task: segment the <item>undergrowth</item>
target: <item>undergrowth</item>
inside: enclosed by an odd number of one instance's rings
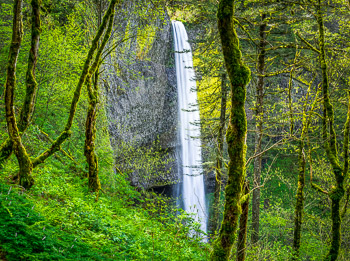
[[[197,238],[188,236],[191,226],[197,226],[191,222],[191,217],[184,213],[177,213],[165,198],[144,192],[142,194],[129,185],[122,175],[101,173],[102,180],[114,179],[113,186],[109,184],[105,185],[97,202],[95,195],[87,191],[87,179],[83,175],[62,169],[59,162],[52,160],[48,164],[36,170],[34,174],[36,184],[30,191],[24,192],[18,186],[5,184],[11,172],[11,161],[2,172],[0,203],[0,237],[1,251],[7,260],[206,260],[208,255],[208,247]]]

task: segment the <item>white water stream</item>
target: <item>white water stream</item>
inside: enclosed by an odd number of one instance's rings
[[[188,37],[184,25],[178,21],[172,21],[172,25],[174,38],[175,62],[176,68],[179,112],[179,138],[181,142],[181,148],[178,154],[181,158],[179,161],[183,164],[179,168],[179,172],[182,176],[183,185],[182,193],[184,210],[188,213],[194,213],[195,220],[201,224],[200,229],[207,233],[207,213],[205,199],[204,183],[201,164],[202,163],[201,154],[200,128],[192,124],[199,121],[199,112],[198,108],[194,106],[197,102],[196,83],[194,79],[195,74],[193,69],[192,54],[190,45],[188,42]]]

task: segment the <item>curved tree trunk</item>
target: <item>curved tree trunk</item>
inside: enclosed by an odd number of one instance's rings
[[[13,145],[13,149],[18,161],[20,169],[19,172],[19,184],[25,188],[29,187],[33,185],[33,179],[30,175],[32,168],[32,164],[28,155],[22,143],[16,120],[14,108],[14,99],[16,83],[16,65],[22,39],[23,30],[22,17],[22,0],[16,0],[14,3],[14,10],[12,38],[9,54],[9,57],[7,69],[7,74],[5,88],[5,103],[6,119],[9,136],[11,141]]]
[[[37,0],[31,0],[32,10],[32,23],[31,44],[31,48],[29,52],[28,60],[28,64],[26,76],[26,94],[23,106],[22,107],[20,117],[18,124],[19,135],[22,136],[23,133],[29,125],[34,110],[36,93],[37,91],[37,83],[35,77],[35,70],[37,61],[39,46],[40,36],[41,32],[40,9],[41,1]],[[0,167],[11,156],[13,149],[13,143],[11,138],[7,138],[0,148]]]
[[[99,78],[99,68],[101,64],[101,59],[102,53],[111,35],[114,20],[115,10],[113,9],[110,14],[108,25],[101,44],[98,48],[94,61],[89,70],[87,77],[87,87],[89,100],[89,104],[86,121],[85,140],[84,153],[89,167],[88,182],[89,189],[94,192],[98,193],[101,188],[101,185],[98,174],[98,159],[95,150],[96,125],[97,113],[97,108],[99,96],[98,84]],[[93,85],[92,82],[92,76],[95,75]]]
[[[229,259],[235,236],[239,216],[241,212],[240,200],[245,176],[245,168],[246,146],[245,142],[247,129],[247,124],[245,110],[244,106],[246,97],[246,86],[250,79],[250,69],[243,64],[239,47],[239,40],[235,30],[234,21],[234,0],[221,0],[219,4],[218,15],[218,25],[225,62],[231,85],[231,103],[230,118],[226,136],[228,147],[228,153],[230,159],[228,173],[228,182],[225,191],[225,204],[223,220],[218,237],[213,244],[213,250],[210,256],[211,260],[218,260],[223,261]]]

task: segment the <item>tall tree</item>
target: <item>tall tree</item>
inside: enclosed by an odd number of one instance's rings
[[[343,156],[343,166],[340,165],[340,160],[338,156],[334,117],[334,111],[333,106],[330,100],[329,91],[329,84],[327,66],[325,44],[325,32],[323,18],[324,13],[322,1],[318,0],[316,5],[317,11],[317,20],[319,32],[319,44],[320,48],[319,53],[319,59],[322,77],[323,103],[323,135],[324,145],[328,159],[332,167],[336,182],[336,186],[331,189],[328,194],[331,201],[332,221],[332,231],[331,246],[328,254],[325,260],[336,260],[339,254],[339,251],[341,239],[341,227],[340,206],[340,202],[344,195],[344,180],[348,173],[349,163],[349,154],[348,150],[350,122],[350,101],[348,107],[347,118],[344,129]]]
[[[314,112],[318,98],[318,91],[315,95],[310,109],[307,112],[308,105],[311,101],[311,89],[313,82],[312,80],[307,84],[309,85],[303,106],[302,116],[301,129],[300,137],[297,139],[292,132],[293,128],[293,120],[294,116],[291,111],[291,134],[294,138],[298,140],[298,145],[297,149],[298,155],[298,179],[296,195],[296,199],[294,219],[293,246],[294,253],[293,254],[293,259],[298,261],[299,255],[299,251],[301,244],[301,229],[303,221],[303,215],[305,198],[304,195],[305,180],[306,162],[306,158],[304,150],[305,146],[305,141],[308,133],[312,118],[312,113]],[[291,71],[290,84],[292,84],[293,71]],[[289,105],[292,107],[292,104]]]
[[[218,237],[213,244],[213,250],[210,256],[211,260],[229,260],[230,254],[234,241],[239,216],[241,212],[241,206],[240,202],[245,176],[246,138],[247,126],[246,115],[244,106],[246,97],[246,86],[250,79],[250,69],[243,64],[241,52],[239,46],[239,40],[235,29],[234,6],[235,0],[220,0],[217,16],[218,20],[218,27],[220,35],[223,53],[226,67],[231,86],[231,104],[229,125],[227,129],[226,138],[228,146],[228,151],[230,159],[228,173],[228,182],[225,191],[225,204],[223,220]]]
[[[317,43],[320,48],[316,48],[299,33],[298,36],[306,46],[315,52],[318,56],[318,68],[320,72],[322,91],[322,104],[323,108],[322,127],[322,132],[323,146],[328,160],[332,168],[332,173],[334,177],[335,183],[330,189],[324,189],[320,186],[314,183],[311,184],[313,188],[327,196],[331,202],[331,218],[332,222],[331,235],[331,246],[325,260],[337,260],[341,243],[341,202],[345,194],[345,181],[348,174],[349,164],[349,141],[350,119],[350,104],[348,99],[348,107],[346,121],[344,127],[343,148],[342,157],[339,157],[336,129],[336,124],[334,114],[334,106],[331,99],[330,92],[330,84],[328,63],[330,62],[327,56],[326,35],[324,22],[324,18],[327,12],[328,4],[321,0],[311,1],[306,7],[315,9],[309,10],[315,17],[318,29],[318,39]]]
[[[99,47],[93,63],[91,67],[87,76],[86,86],[88,91],[89,103],[85,127],[85,140],[84,153],[89,166],[88,183],[89,189],[95,192],[99,192],[101,188],[100,181],[98,175],[98,159],[95,150],[96,125],[97,113],[98,108],[97,108],[99,97],[99,91],[98,87],[99,83],[99,68],[101,64],[102,60],[101,59],[102,53],[111,35],[113,27],[114,17],[115,11],[113,9],[109,18],[108,26],[103,39]],[[100,20],[98,23],[101,24]]]
[[[222,170],[223,170],[224,145],[224,136],[226,121],[226,114],[227,96],[228,90],[226,80],[226,75],[224,72],[221,77],[221,102],[220,119],[218,132],[217,139],[217,149],[216,162],[215,175],[216,173],[215,180],[214,205],[213,207],[214,213],[212,223],[213,221],[213,229],[212,233],[219,230],[219,225],[221,206],[221,196],[223,180]]]
[[[252,199],[252,244],[256,243],[259,239],[259,231],[260,209],[260,189],[261,181],[262,159],[263,154],[262,153],[263,124],[264,120],[264,100],[265,58],[266,50],[265,52],[265,47],[267,43],[266,38],[267,23],[266,19],[266,15],[264,12],[261,16],[261,23],[259,27],[259,43],[258,50],[259,50],[257,66],[258,79],[256,87],[256,104],[255,115],[256,119],[255,148],[255,153],[257,156],[254,160],[254,187]]]
[[[14,14],[13,18],[12,39],[9,53],[9,57],[7,70],[7,74],[5,88],[5,109],[8,132],[16,156],[20,167],[20,185],[24,187],[30,187],[33,183],[33,178],[27,173],[31,173],[33,166],[31,161],[22,143],[20,133],[17,125],[14,108],[14,95],[16,84],[16,65],[19,52],[21,44],[23,32],[22,13],[22,0],[18,0],[14,2]],[[35,12],[32,13],[35,15]]]

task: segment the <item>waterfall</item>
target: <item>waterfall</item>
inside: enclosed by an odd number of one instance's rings
[[[178,21],[172,21],[174,39],[175,61],[176,69],[179,115],[179,140],[181,145],[178,154],[180,158],[178,161],[182,163],[179,167],[179,175],[182,175],[182,188],[183,208],[188,213],[194,213],[195,220],[201,224],[200,229],[207,233],[207,214],[204,187],[204,183],[201,164],[202,163],[201,154],[200,128],[192,124],[199,121],[199,109],[193,106],[197,104],[196,82],[194,79],[194,74],[191,48],[188,39],[187,33],[183,24]]]

